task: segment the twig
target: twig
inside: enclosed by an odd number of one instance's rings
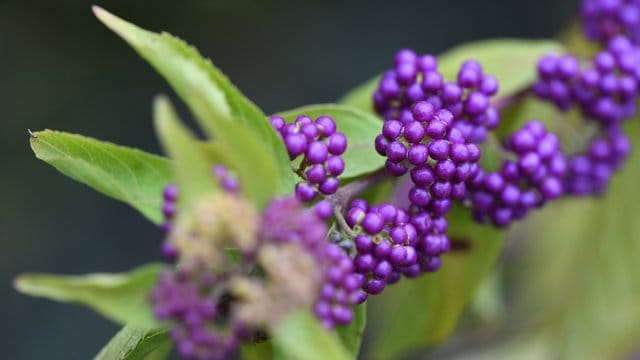
[[[338,226],[350,239],[354,239],[357,234],[352,230],[346,222],[346,221],[342,213],[342,206],[336,204],[333,208],[334,217]]]
[[[510,96],[502,97],[498,98],[492,102],[492,106],[498,111],[500,111],[511,105],[512,105],[520,101],[530,94],[530,88],[526,88]]]
[[[334,217],[338,226],[349,238],[353,240],[357,234],[351,229],[344,218],[343,211],[347,206],[349,201],[362,192],[388,178],[388,174],[382,169],[365,178],[352,182],[342,187],[334,194],[326,198],[332,203]]]
[[[375,185],[389,178],[389,175],[382,169],[365,178],[352,182],[342,187],[334,194],[326,198],[335,206],[339,206],[345,209],[349,201],[362,192]]]

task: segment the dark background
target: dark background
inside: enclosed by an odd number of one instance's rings
[[[99,271],[123,271],[142,263],[157,260],[160,232],[135,211],[57,173],[55,169],[35,159],[28,145],[27,129],[54,128],[159,152],[152,130],[150,104],[155,93],[171,93],[164,81],[119,39],[96,20],[90,10],[91,1],[0,1],[0,150],[2,155],[0,205],[0,340],[4,359],[86,359],[94,355],[119,327],[86,309],[18,295],[10,285],[16,274],[28,271],[76,274]],[[387,67],[396,48],[412,47],[419,51],[437,53],[462,42],[493,37],[549,38],[559,31],[577,11],[577,1],[448,0],[418,1],[271,1],[247,0],[137,1],[98,1],[107,10],[148,29],[169,31],[191,42],[210,58],[251,98],[268,113],[307,104],[335,101],[341,94]]]

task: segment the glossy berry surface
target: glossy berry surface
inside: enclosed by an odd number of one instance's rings
[[[291,160],[301,159],[296,173],[304,180],[296,185],[295,194],[300,201],[306,202],[313,201],[318,194],[327,195],[335,194],[340,185],[338,178],[344,171],[345,163],[341,156],[346,150],[348,141],[344,134],[336,131],[335,121],[330,116],[321,116],[314,120],[302,114],[293,123],[287,124],[283,118],[278,116],[272,116],[269,120],[281,137]]]

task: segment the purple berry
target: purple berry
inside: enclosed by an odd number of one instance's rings
[[[347,139],[345,135],[337,132],[329,136],[328,143],[328,150],[331,154],[336,155],[341,155],[345,152],[347,145]]]
[[[315,123],[320,127],[322,134],[324,137],[328,137],[332,135],[336,132],[336,125],[332,118],[328,116],[321,116],[316,119]]]
[[[317,192],[315,188],[311,185],[306,183],[298,183],[296,186],[295,190],[295,194],[297,199],[303,202],[308,202],[313,200],[317,194]]]
[[[362,222],[363,230],[369,234],[374,235],[378,234],[383,229],[384,225],[384,220],[378,213],[368,212]]]
[[[307,150],[307,138],[303,134],[297,133],[293,133],[295,134],[290,134],[285,137],[285,145],[289,154],[292,159],[303,153]]]
[[[338,189],[340,184],[338,179],[334,177],[328,177],[326,180],[319,185],[319,190],[322,194],[326,195],[330,195],[335,193]]]
[[[174,202],[177,200],[179,192],[177,185],[173,184],[169,184],[164,188],[163,193],[163,197],[165,201],[170,202]]]
[[[335,155],[329,157],[326,162],[326,168],[330,175],[335,177],[338,176],[343,173],[345,166],[344,160],[340,157]]]

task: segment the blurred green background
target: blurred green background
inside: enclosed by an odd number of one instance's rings
[[[171,93],[162,79],[121,41],[98,22],[90,12],[91,1],[0,0],[0,111],[3,127],[0,144],[3,157],[0,226],[0,336],[4,359],[86,359],[94,354],[119,328],[87,309],[19,295],[10,287],[14,275],[27,271],[75,274],[98,271],[123,271],[142,263],[159,259],[160,232],[136,212],[62,176],[51,167],[35,159],[28,145],[27,129],[54,128],[159,152],[152,130],[150,104],[155,93]],[[268,113],[312,103],[332,102],[354,86],[387,68],[395,49],[410,47],[422,52],[437,53],[462,42],[494,37],[544,38],[553,36],[570,21],[577,10],[577,1],[444,0],[422,1],[270,1],[246,0],[136,1],[99,1],[104,8],[147,29],[168,31],[191,42],[213,61],[252,99]]]

